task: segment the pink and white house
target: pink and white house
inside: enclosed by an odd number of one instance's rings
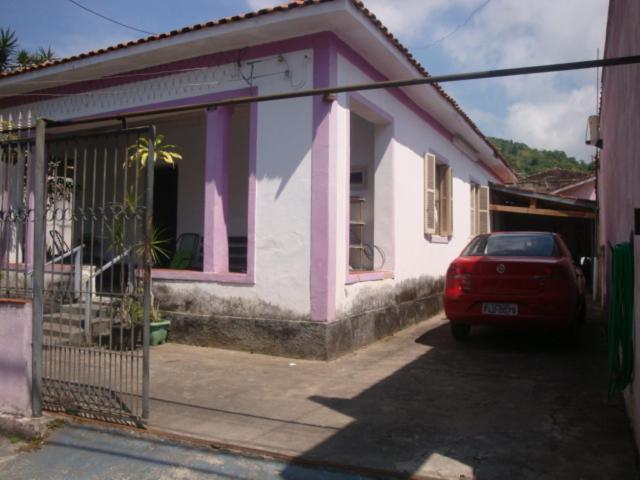
[[[162,207],[154,214],[176,238],[189,233],[202,240],[202,261],[188,269],[158,268],[153,273],[155,291],[164,312],[174,320],[172,336],[177,341],[313,358],[332,358],[423,318],[439,308],[441,281],[447,267],[474,233],[489,229],[488,182],[514,182],[517,178],[497,152],[451,97],[436,85],[377,90],[326,97],[311,96],[146,118],[184,155],[176,169],[157,168],[155,195]],[[5,119],[31,116],[57,120],[111,115],[234,98],[428,75],[424,69],[359,0],[301,0],[282,6],[190,27],[0,76],[0,116]]]
[[[640,242],[638,217],[640,205],[640,155],[640,89],[640,64],[606,68],[602,78],[602,97],[600,115],[600,133],[603,147],[600,153],[598,178],[599,228],[601,255],[601,285],[604,293],[603,301],[609,298],[611,250],[609,246],[629,241],[633,242],[634,258],[634,297],[633,328],[635,332],[633,340],[635,356],[634,367],[636,373],[633,382],[625,391],[625,398],[635,431],[636,445],[640,446],[640,345],[640,338],[637,332],[640,331],[640,261]],[[621,0],[611,0],[609,6],[605,51],[605,59],[637,54],[640,50],[640,3]]]

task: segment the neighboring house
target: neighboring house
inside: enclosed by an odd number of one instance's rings
[[[632,240],[634,251],[634,272],[635,278],[633,295],[635,302],[633,314],[635,332],[640,331],[640,256],[639,227],[640,187],[640,89],[640,64],[628,65],[604,69],[602,80],[602,98],[600,114],[600,130],[603,148],[600,153],[598,178],[599,192],[598,198],[599,210],[600,243],[602,264],[601,284],[605,291],[604,299],[608,301],[611,253],[609,246]],[[636,1],[610,0],[605,49],[605,59],[637,54],[640,52],[640,3]],[[635,379],[626,392],[627,407],[633,420],[637,443],[640,446],[640,385],[638,373],[640,369],[640,338],[636,332],[634,340],[635,348]]]
[[[196,270],[158,268],[153,271],[154,290],[164,312],[174,319],[173,340],[311,358],[331,358],[380,338],[439,309],[443,278],[449,263],[474,234],[490,230],[488,182],[515,182],[516,175],[454,100],[437,85],[423,86],[291,99],[148,118],[184,156],[176,170],[156,169],[156,197],[175,198],[174,218],[166,218],[167,209],[155,212],[177,235],[195,233],[203,237],[202,266]],[[426,76],[426,72],[361,2],[349,0],[308,0],[195,26],[0,75],[0,119],[44,117],[57,120],[110,115],[245,96],[255,96],[323,87]],[[34,93],[34,86],[48,85],[48,89]]]
[[[528,176],[522,179],[518,183],[518,187],[527,190],[538,192],[555,194],[566,197],[588,200],[596,200],[596,179],[593,174],[572,170],[556,168],[542,171]]]

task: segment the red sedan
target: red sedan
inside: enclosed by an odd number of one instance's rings
[[[444,299],[445,312],[450,322],[452,333],[456,339],[467,339],[471,326],[480,325],[528,326],[539,326],[571,329],[583,318],[585,310],[584,277],[580,268],[575,265],[569,250],[561,237],[553,233],[541,232],[500,232],[476,236],[456,260],[452,262],[447,272]]]

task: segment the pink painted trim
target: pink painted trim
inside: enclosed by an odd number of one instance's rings
[[[390,93],[399,101],[429,125],[437,132],[450,141],[453,139],[453,134],[436,119],[421,107],[416,104],[405,92],[398,88],[386,90]],[[344,57],[353,65],[374,81],[385,81],[389,79],[370,64],[360,55],[340,39],[336,37],[336,40],[338,53]]]
[[[56,94],[75,94],[122,85],[136,83],[140,81],[164,77],[173,73],[164,73],[171,70],[180,70],[207,67],[213,67],[234,62],[239,58],[250,60],[271,55],[291,52],[315,47],[323,42],[329,41],[329,32],[321,32],[304,36],[267,43],[250,47],[215,53],[141,69],[129,71],[100,79],[80,82],[47,89],[39,90],[32,95],[27,95],[0,99],[0,108],[6,108],[50,99],[52,97],[39,95],[37,93]]]
[[[257,157],[258,110],[259,108],[257,103],[252,103],[250,107],[250,130],[249,161],[248,210],[247,214],[248,218],[247,233],[247,271],[245,275],[248,283],[255,283],[255,234],[256,212],[256,189],[257,179],[256,175]]]
[[[102,117],[112,117],[121,115],[126,118],[126,114],[167,108],[181,107],[219,101],[233,98],[249,96],[255,96],[257,89],[255,88],[246,88],[219,92],[185,98],[153,103],[117,110],[105,112],[95,115],[75,118],[75,120],[81,120],[98,119]]]
[[[455,134],[451,132],[435,118],[411,99],[401,88],[387,89],[387,91],[437,132],[451,143]],[[385,81],[390,79],[377,70],[349,46],[336,36],[336,40],[338,52],[341,55],[362,72],[374,81]],[[476,162],[495,179],[500,180],[502,177],[498,172],[493,170],[483,162]],[[504,172],[511,173],[504,166]]]
[[[313,138],[311,150],[312,161],[311,172],[311,232],[310,273],[310,307],[312,321],[330,322],[336,319],[337,262],[336,241],[336,222],[337,214],[335,177],[337,157],[337,147],[334,134],[332,139],[332,133],[336,125],[336,108],[333,102],[326,102],[322,96],[314,96],[313,101]],[[325,87],[337,84],[337,54],[335,46],[335,37],[330,35],[319,36],[314,49],[314,88]]]
[[[350,175],[346,175],[346,210],[347,214],[346,219],[345,245],[346,253],[345,267],[347,272],[345,282],[346,285],[357,283],[363,281],[369,281],[380,280],[386,278],[394,278],[394,271],[375,271],[363,272],[355,274],[349,271],[349,261],[350,251],[349,247],[350,233],[350,196],[351,192],[350,183]],[[374,117],[367,120],[377,124],[389,124],[393,131],[392,136],[392,142],[395,141],[395,118],[390,114],[368,99],[358,92],[350,92],[347,97],[347,104],[350,111],[353,103],[358,103],[372,114]],[[351,154],[350,127],[349,130],[349,140],[346,145],[347,151],[347,160],[350,166]],[[391,223],[395,224],[395,217]],[[395,237],[394,239],[394,251],[395,249]]]
[[[386,271],[366,271],[368,272],[354,273],[349,273],[346,280],[345,284],[349,285],[361,282],[373,281],[377,281],[394,278],[394,273]]]
[[[208,171],[211,166],[206,160],[215,153],[209,148],[215,148],[215,142],[209,142],[209,127],[214,128],[215,122],[207,122],[206,133],[205,166],[205,202],[203,234],[204,239],[203,252],[203,268],[208,273],[214,274],[223,282],[227,281],[226,275],[232,275],[233,283],[255,283],[255,236],[256,190],[257,120],[258,104],[252,103],[250,109],[250,144],[248,201],[247,250],[247,272],[243,274],[227,274],[228,268],[228,238],[216,240],[215,227],[211,220],[212,216],[207,214],[207,205],[212,204],[217,193],[212,183],[206,180],[215,173],[215,169]],[[98,116],[110,116],[144,110],[171,107],[175,107],[210,101],[214,102],[224,99],[242,96],[257,96],[257,88],[252,87],[174,100],[141,106],[102,114]],[[227,244],[225,261],[223,253],[218,250],[218,259],[217,266],[212,255],[206,253],[212,252],[216,243],[219,247],[223,242]],[[228,134],[223,136],[218,145],[225,145],[227,153],[222,152],[222,158],[228,157]],[[236,281],[238,276],[245,276],[244,282]],[[216,111],[206,112],[207,118]],[[218,221],[224,218],[224,214],[221,218],[218,214]],[[224,225],[226,234],[226,219]],[[216,281],[211,277],[209,281]]]
[[[152,279],[157,280],[198,282],[244,284],[254,285],[254,279],[247,274],[239,273],[226,273],[204,272],[188,270],[162,269],[152,269]]]
[[[203,252],[203,268],[205,272],[212,272],[221,273],[228,272],[229,267],[228,248],[228,231],[227,226],[228,204],[229,149],[232,107],[224,107],[206,112],[205,181],[204,205]]]

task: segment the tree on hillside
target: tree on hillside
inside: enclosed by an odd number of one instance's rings
[[[35,64],[39,64],[56,59],[55,53],[50,47],[46,49],[41,47],[33,53],[25,49],[19,49],[18,40],[15,32],[9,28],[0,28],[0,72],[4,72],[16,68],[29,66]]]
[[[524,177],[546,170],[553,169],[561,169],[578,171],[583,172],[590,172],[590,164],[580,161],[572,157],[567,156],[565,152],[556,150],[544,150],[532,148],[523,143],[491,137],[490,141],[495,145],[516,172],[520,175]]]

